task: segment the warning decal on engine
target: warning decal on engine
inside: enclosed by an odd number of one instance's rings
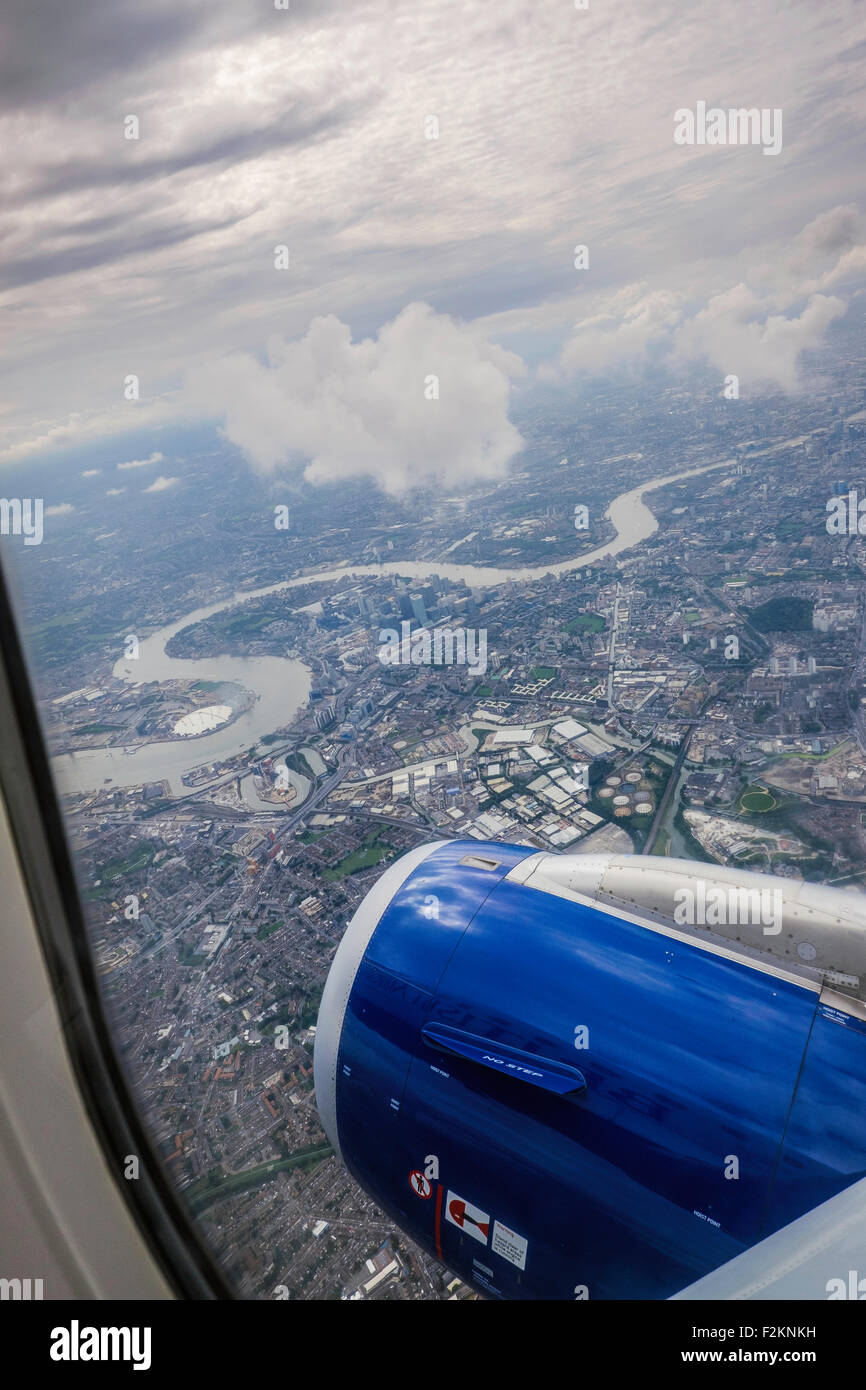
[[[446,1220],[484,1245],[488,1242],[490,1215],[448,1190],[446,1201]]]
[[[494,1221],[491,1247],[493,1251],[520,1269],[524,1271],[528,1244],[527,1239],[519,1235],[499,1221]]]

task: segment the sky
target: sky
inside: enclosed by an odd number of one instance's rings
[[[261,473],[296,469],[320,485],[367,475],[388,492],[502,475],[521,447],[514,406],[535,381],[562,386],[662,362],[674,373],[696,366],[740,376],[741,392],[804,391],[803,352],[826,341],[866,282],[865,108],[866,6],[857,1],[737,0],[730,4],[636,0],[496,0],[291,0],[287,11],[260,0],[6,0],[0,18],[0,461],[16,461],[177,421],[214,420]],[[698,104],[781,111],[782,150],[770,156],[758,145],[677,145],[674,112]],[[129,377],[138,377],[138,399],[127,399]]]

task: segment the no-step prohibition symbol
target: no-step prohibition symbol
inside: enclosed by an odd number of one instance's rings
[[[413,1191],[416,1195],[424,1199],[429,1199],[432,1195],[432,1184],[420,1170],[413,1170],[409,1175],[409,1181]]]

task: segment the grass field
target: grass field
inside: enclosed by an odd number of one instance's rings
[[[379,843],[380,828],[369,833],[365,846],[346,856],[331,868],[325,869],[322,874],[323,882],[334,882],[367,868],[373,867],[380,863],[387,854],[390,848],[387,844]]]
[[[740,800],[740,810],[752,813],[765,813],[776,809],[780,803],[762,786],[749,786],[742,794]]]
[[[148,866],[154,855],[155,851],[153,847],[148,845],[138,847],[122,858],[110,860],[103,868],[100,877],[104,882],[111,882],[126,875],[139,872]]]
[[[268,925],[260,927],[257,932],[257,939],[264,940],[284,926],[284,921],[278,921]]]
[[[570,634],[585,631],[597,633],[603,631],[605,626],[604,618],[597,614],[582,614],[565,625],[565,631]]]

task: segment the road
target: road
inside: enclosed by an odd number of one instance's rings
[[[615,712],[616,708],[613,698],[613,689],[615,673],[616,652],[615,652],[619,621],[620,585],[618,581],[614,601],[608,659],[607,696],[607,701],[610,709]]]

